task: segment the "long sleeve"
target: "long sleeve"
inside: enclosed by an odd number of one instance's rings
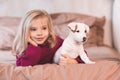
[[[25,52],[25,54],[23,54],[19,59],[18,57],[17,63],[18,61],[17,66],[25,66],[38,64],[39,60],[42,55],[42,50],[38,47],[36,47],[30,44],[27,48]]]
[[[41,46],[36,46],[38,47],[31,45],[33,44],[29,44],[25,51],[25,54],[24,54],[19,57],[17,57],[16,65],[19,66],[27,66],[31,65],[31,66],[40,64],[51,63],[53,62],[53,58],[55,53],[57,50],[62,44],[63,40],[61,38],[57,37],[56,40],[57,38],[57,43],[56,44],[53,48],[49,48],[48,45],[48,44]]]

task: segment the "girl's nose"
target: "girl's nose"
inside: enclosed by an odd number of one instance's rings
[[[38,30],[40,31],[37,31],[37,34],[38,36],[42,35],[42,30]]]

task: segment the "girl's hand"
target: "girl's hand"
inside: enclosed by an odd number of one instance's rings
[[[38,46],[36,42],[34,41],[29,37],[28,42],[35,46]]]
[[[62,58],[61,58],[59,63],[60,65],[73,64],[77,64],[78,62],[74,59],[65,54],[62,54]]]

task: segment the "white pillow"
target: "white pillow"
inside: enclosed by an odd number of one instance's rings
[[[0,63],[4,63],[15,64],[16,62],[16,56],[12,55],[11,51],[4,51],[0,50]]]

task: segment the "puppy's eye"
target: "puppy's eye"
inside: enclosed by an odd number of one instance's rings
[[[87,33],[87,30],[85,30],[85,33]]]
[[[78,29],[76,32],[80,32]]]

